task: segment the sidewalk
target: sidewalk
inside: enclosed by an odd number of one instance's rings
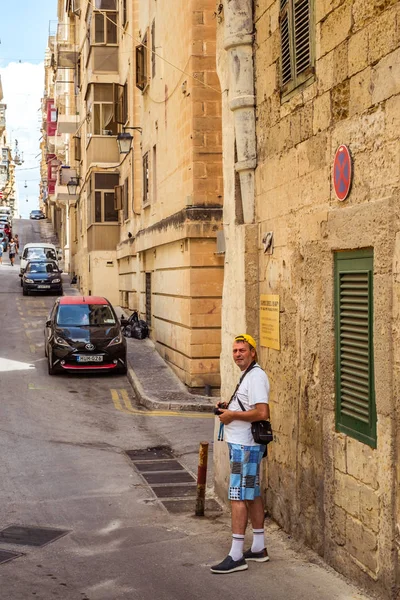
[[[209,397],[191,394],[173,371],[159,355],[150,339],[139,340],[127,337],[128,359],[128,378],[137,396],[140,403],[150,409],[167,409],[181,411],[202,411],[211,412],[217,400],[215,397]]]

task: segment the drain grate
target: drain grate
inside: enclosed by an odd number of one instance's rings
[[[182,485],[152,486],[152,490],[158,498],[172,498],[191,497],[196,498],[196,484],[194,483],[192,484]]]
[[[10,561],[23,555],[21,554],[0,550],[0,564],[2,564]]]
[[[135,462],[135,467],[142,473],[147,472],[145,473],[156,471],[181,471],[185,468],[176,460],[170,460],[145,461],[143,462]]]
[[[173,458],[173,454],[170,448],[166,446],[158,446],[154,447],[145,449],[133,450],[127,450],[126,453],[132,461],[142,460],[146,460],[163,459]]]
[[[171,471],[169,472],[146,473],[142,473],[143,478],[151,485],[156,484],[167,484],[186,483],[190,483],[195,481],[191,474],[186,471]]]
[[[0,532],[0,543],[41,547],[52,542],[69,533],[69,530],[54,529],[37,527],[15,526],[10,526]]]

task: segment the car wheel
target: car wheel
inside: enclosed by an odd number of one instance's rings
[[[23,291],[22,289],[23,296],[28,296],[29,294],[29,293],[23,285]]]
[[[47,348],[46,335],[45,336],[44,347],[44,351],[45,357],[48,357],[48,352]]]
[[[48,374],[51,375],[55,375],[56,371],[52,363],[51,355],[52,354],[48,353]]]
[[[23,287],[22,277],[20,280],[20,286]]]

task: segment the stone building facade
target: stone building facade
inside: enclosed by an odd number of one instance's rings
[[[384,598],[398,598],[399,499],[398,488],[398,412],[399,216],[400,37],[399,32],[400,2],[375,0],[257,0],[227,0],[218,5],[218,70],[222,89],[229,91],[223,98],[224,224],[226,251],[222,318],[221,395],[229,397],[236,376],[230,354],[233,335],[245,330],[260,337],[260,295],[279,295],[280,350],[269,348],[263,337],[259,347],[260,362],[271,378],[271,408],[275,437],[264,470],[265,499],[270,514],[286,531],[307,543],[336,569]],[[342,144],[349,148],[353,173],[351,191],[345,200],[339,201],[334,187],[340,187],[342,173],[333,169],[335,153]],[[225,496],[227,464],[224,447],[216,444],[216,488]],[[263,241],[272,232],[274,242],[265,253]]]
[[[136,75],[129,80],[134,98],[132,110],[126,121],[127,129],[140,125],[141,131],[134,130],[133,150],[127,159],[121,180],[123,201],[118,251],[120,304],[131,309],[137,309],[151,327],[151,335],[159,352],[187,386],[196,392],[204,393],[204,387],[219,389],[220,319],[223,273],[223,259],[216,252],[217,231],[221,228],[223,199],[222,170],[221,97],[216,71],[214,2],[209,0],[178,0],[171,11],[171,5],[154,1],[133,3],[134,34]]]
[[[59,209],[61,217],[60,238],[71,273],[76,275],[80,291],[85,294],[104,295],[114,304],[136,311],[149,323],[151,336],[159,352],[194,393],[217,393],[220,385],[219,366],[223,259],[217,252],[217,233],[222,227],[223,186],[222,177],[221,93],[216,72],[216,26],[214,0],[178,0],[172,11],[169,3],[113,0],[58,0],[58,24],[56,33],[49,40],[46,86],[49,81],[54,89],[45,101],[53,101],[58,114],[55,135],[47,136],[43,154],[44,174],[49,154],[49,143],[58,163],[57,180],[50,192],[48,177],[42,193],[51,216]],[[119,143],[125,137],[134,143],[124,150]],[[75,178],[79,183],[73,194],[69,183]]]

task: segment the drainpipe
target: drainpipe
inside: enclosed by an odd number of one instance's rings
[[[234,114],[237,160],[234,170],[239,174],[244,223],[248,224],[254,223],[255,211],[255,193],[254,174],[256,166],[256,140],[253,47],[253,0],[226,0],[224,8],[225,30],[224,48],[228,53],[228,58],[230,77],[230,98],[229,107]]]

